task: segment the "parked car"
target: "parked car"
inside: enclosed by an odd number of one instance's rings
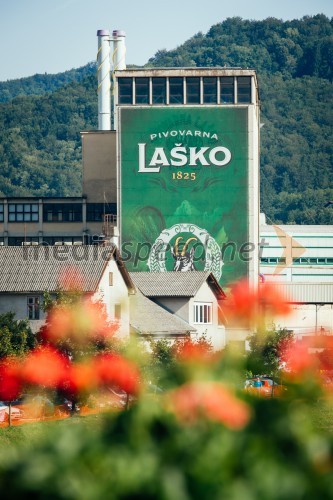
[[[40,395],[35,395],[33,396],[26,394],[19,399],[13,402],[12,404],[21,411],[24,418],[28,419],[32,419],[53,416],[54,412],[54,404],[47,397]]]
[[[266,376],[258,376],[246,380],[245,385],[245,389],[251,393],[263,397],[281,397],[286,390],[286,387],[280,384],[279,384],[270,377]]]
[[[7,422],[9,421],[9,406],[5,403],[1,401],[0,402],[0,423]],[[14,407],[16,406],[11,406],[11,419],[14,420],[18,420],[22,418],[23,417],[23,413],[21,409]]]

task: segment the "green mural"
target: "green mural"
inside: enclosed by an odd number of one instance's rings
[[[223,286],[248,275],[248,180],[248,113],[246,108],[192,107],[134,108],[119,109],[121,247],[123,256],[129,271],[211,270]]]

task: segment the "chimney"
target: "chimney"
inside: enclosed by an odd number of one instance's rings
[[[113,46],[113,53],[112,57],[113,65],[113,71],[126,69],[126,58],[125,60],[126,52],[125,39],[126,35],[123,30],[115,30],[112,32]]]
[[[111,86],[110,75],[110,34],[108,30],[97,30],[98,42],[98,51],[97,55],[98,73],[98,130],[111,130],[111,109],[110,90]]]

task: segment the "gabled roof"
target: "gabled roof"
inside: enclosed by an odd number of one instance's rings
[[[95,292],[108,261],[114,258],[128,288],[134,289],[133,283],[121,260],[118,252],[114,246],[103,247],[87,245],[88,246],[26,246],[20,247],[0,246],[0,293],[25,293],[49,291],[55,291],[60,288],[65,289],[70,287],[79,277],[80,288],[84,293]]]
[[[138,290],[136,294],[130,297],[130,321],[131,327],[141,334],[152,334],[185,335],[186,333],[197,331],[190,324],[173,314],[169,312],[146,297]]]
[[[210,271],[198,271],[176,272],[172,272],[157,272],[153,273],[147,272],[132,272],[130,275],[136,287],[147,297],[194,297],[202,285],[206,281],[219,300],[225,298],[225,294],[214,276]]]

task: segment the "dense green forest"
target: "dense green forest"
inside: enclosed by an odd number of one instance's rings
[[[258,74],[261,100],[261,144],[261,209],[275,223],[322,224],[333,224],[333,206],[325,207],[326,202],[333,199],[333,143],[332,139],[333,65],[333,21],[322,15],[284,22],[274,18],[258,21],[230,18],[213,26],[206,34],[199,33],[172,51],[160,50],[148,62],[147,66],[232,66],[255,68]],[[81,144],[80,131],[97,128],[96,64],[90,63],[82,68],[55,75],[36,75],[32,77],[0,83],[0,195],[71,196],[81,194]]]

